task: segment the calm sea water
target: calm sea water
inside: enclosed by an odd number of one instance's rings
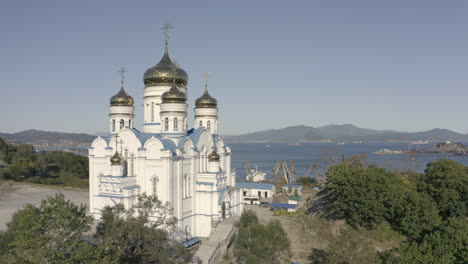
[[[232,149],[232,167],[236,169],[237,173],[241,178],[245,177],[246,172],[242,165],[245,161],[249,162],[251,168],[258,166],[258,170],[265,172],[270,176],[275,165],[279,161],[287,161],[289,167],[291,159],[295,161],[296,171],[297,178],[305,174],[308,169],[312,164],[317,164],[322,172],[325,170],[327,161],[334,159],[340,161],[343,157],[347,159],[354,155],[366,154],[367,158],[367,163],[392,170],[404,170],[411,169],[419,172],[423,172],[429,162],[444,158],[448,158],[468,166],[468,156],[440,155],[421,154],[413,155],[398,154],[394,155],[390,154],[382,155],[372,153],[381,149],[399,150],[418,147],[419,148],[431,149],[436,143],[431,143],[417,146],[399,142],[381,142],[347,143],[343,145],[339,145],[335,143],[319,142],[315,143],[303,143],[298,146],[291,146],[286,143],[227,143]],[[77,148],[80,154],[87,155],[87,147]],[[56,150],[63,150],[63,148],[44,148],[39,150],[47,151]],[[460,142],[467,146],[468,142]]]
[[[326,161],[334,158],[340,160],[344,157],[346,159],[354,155],[366,154],[368,163],[392,170],[404,170],[411,169],[419,172],[423,172],[429,162],[444,158],[451,159],[468,166],[468,156],[440,155],[416,154],[418,155],[381,155],[372,153],[381,149],[401,150],[409,147],[414,148],[416,147],[428,149],[432,148],[436,143],[431,143],[417,146],[399,142],[390,142],[348,143],[341,145],[334,143],[321,142],[319,143],[303,143],[298,146],[291,146],[286,143],[234,143],[228,144],[232,149],[232,167],[236,168],[238,176],[245,177],[246,172],[243,166],[244,161],[248,161],[252,169],[257,165],[259,170],[267,173],[270,175],[277,161],[283,160],[288,162],[289,167],[291,160],[295,160],[297,177],[302,176],[312,164],[317,164],[324,172],[326,165]]]

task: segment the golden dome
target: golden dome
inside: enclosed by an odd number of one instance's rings
[[[208,156],[208,160],[211,162],[219,162],[220,158],[220,156],[214,149]]]
[[[168,51],[166,46],[165,52],[162,58],[158,64],[153,67],[149,68],[144,74],[144,82],[145,86],[155,85],[160,84],[171,84],[175,82],[178,85],[186,86],[188,82],[188,75],[183,69],[179,67],[173,62],[169,56]]]
[[[185,103],[187,99],[187,95],[174,85],[173,85],[170,90],[162,94],[161,99],[163,104],[164,103]]]
[[[129,96],[125,91],[123,87],[121,87],[120,91],[115,95],[111,97],[110,102],[111,106],[132,106],[134,105],[134,101],[133,97]]]
[[[196,108],[217,108],[217,100],[209,95],[208,91],[206,88],[205,91],[203,95],[195,101],[195,104]]]
[[[121,165],[123,164],[123,160],[121,155],[116,151],[114,155],[112,156],[110,160],[112,166],[113,165]]]

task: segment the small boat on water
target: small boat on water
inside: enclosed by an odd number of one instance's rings
[[[302,144],[299,142],[291,142],[287,145],[292,146],[299,146]]]

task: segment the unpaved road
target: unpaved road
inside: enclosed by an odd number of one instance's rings
[[[12,215],[18,210],[22,208],[27,204],[30,203],[36,206],[40,205],[41,201],[49,196],[52,196],[59,192],[63,193],[66,198],[77,204],[84,204],[88,206],[89,202],[89,194],[88,190],[81,190],[62,188],[57,188],[27,184],[10,183],[11,187],[0,189],[0,230],[5,230],[7,222],[11,220]]]

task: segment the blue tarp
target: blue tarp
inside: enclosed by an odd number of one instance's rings
[[[280,208],[295,209],[297,206],[297,204],[293,204],[281,203],[273,203],[270,205],[274,208]]]

